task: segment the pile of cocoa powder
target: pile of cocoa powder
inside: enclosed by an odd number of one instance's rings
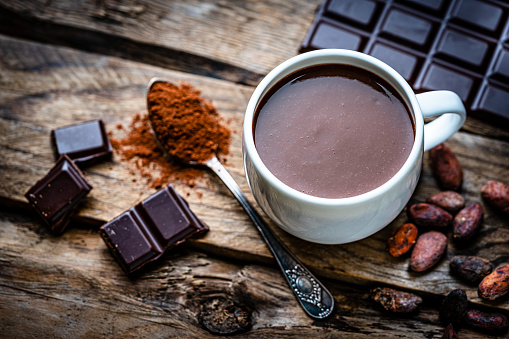
[[[201,97],[199,91],[187,84],[177,85],[161,83],[148,93],[150,106],[157,114],[158,120],[155,126],[169,152],[174,156],[181,158],[188,157],[192,160],[202,160],[216,152],[221,158],[222,162],[226,162],[231,138],[231,130],[224,125],[221,118],[212,104]],[[127,129],[122,125],[117,125],[117,129],[128,134],[122,138],[114,138],[111,131],[109,135],[113,148],[122,161],[128,162],[134,182],[138,175],[145,179],[149,187],[156,189],[168,184],[178,182],[194,187],[197,181],[205,176],[206,171],[196,167],[185,165],[168,159],[155,136],[148,114],[136,113]],[[180,151],[183,155],[179,156]]]
[[[200,92],[188,84],[177,85],[166,82],[156,82],[149,90],[147,102],[151,124],[159,141],[172,158],[188,163],[190,162],[201,163],[205,162],[217,154],[224,155],[228,153],[231,134],[230,130],[221,124],[221,120],[214,106],[200,97]]]
[[[446,253],[448,240],[446,233],[452,228],[454,241],[468,246],[479,232],[484,219],[484,211],[480,202],[473,202],[466,205],[465,200],[460,193],[463,182],[463,173],[462,168],[455,154],[444,143],[430,150],[430,160],[433,173],[443,191],[431,196],[424,202],[410,204],[407,208],[409,221],[396,229],[387,241],[387,250],[392,257],[401,257],[410,253],[409,267],[411,271],[422,272],[432,269]],[[440,319],[446,327],[443,338],[457,338],[456,333],[461,326],[466,325],[478,330],[495,334],[507,331],[509,324],[507,317],[503,314],[486,312],[469,308],[466,294],[462,289],[450,291],[440,307]],[[485,300],[497,300],[509,294],[509,264],[493,270],[493,263],[481,257],[456,255],[450,259],[450,272],[467,283],[478,284],[478,296]],[[371,291],[372,298],[389,311],[406,313],[415,311],[423,299],[414,294],[387,288],[379,287]],[[499,181],[488,181],[480,191],[482,199],[497,210],[509,215],[509,186]]]
[[[127,129],[122,125],[117,125],[117,129],[127,132],[126,137],[117,139],[112,137],[112,133],[110,133],[110,140],[115,151],[119,155],[121,160],[129,162],[130,168],[130,174],[133,175],[133,181],[136,181],[136,176],[140,176],[145,179],[149,187],[157,189],[172,182],[183,182],[191,187],[195,185],[197,179],[203,177],[203,170],[196,168],[182,165],[176,162],[169,161],[165,156],[163,151],[157,142],[153,133],[147,114],[136,113]]]

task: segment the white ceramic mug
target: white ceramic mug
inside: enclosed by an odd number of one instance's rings
[[[465,108],[461,100],[455,93],[448,91],[433,91],[416,95],[401,75],[380,60],[365,54],[349,50],[333,49],[324,49],[301,54],[290,59],[275,68],[262,80],[253,93],[246,110],[243,129],[243,156],[246,176],[250,188],[257,202],[267,215],[284,230],[302,239],[323,244],[340,244],[355,241],[371,235],[384,227],[397,217],[407,203],[414,191],[421,173],[423,153],[446,140],[462,126],[466,118]],[[409,110],[415,126],[415,137],[413,147],[407,160],[397,173],[384,184],[369,192],[353,197],[333,199],[312,196],[298,191],[283,183],[270,172],[262,161],[255,146],[253,133],[257,106],[269,89],[286,76],[298,70],[319,64],[345,64],[364,69],[379,76],[389,83],[400,95]],[[424,124],[424,118],[441,115],[430,123]]]

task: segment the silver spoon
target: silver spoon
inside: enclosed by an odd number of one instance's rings
[[[205,166],[212,170],[223,182],[229,189],[252,220],[261,234],[279,265],[286,279],[300,304],[308,315],[313,318],[322,319],[330,315],[334,306],[334,300],[331,294],[315,276],[296,258],[284,244],[280,241],[247,199],[238,185],[220,162],[215,154],[210,159],[203,163],[191,162],[186,163],[189,165],[200,165]],[[161,78],[152,78],[147,86],[149,92],[154,84],[159,83],[171,83]],[[164,151],[169,156],[159,140],[155,129],[153,128],[156,138]],[[149,114],[149,119],[152,125],[149,103],[147,94],[147,106]],[[178,161],[184,163],[180,158]]]

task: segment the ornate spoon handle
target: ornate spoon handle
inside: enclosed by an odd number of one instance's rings
[[[218,175],[218,176],[230,190],[252,220],[262,235],[272,253],[279,265],[292,290],[303,308],[309,316],[313,318],[322,319],[331,314],[334,306],[334,300],[331,294],[323,285],[289,250],[275,235],[247,199],[235,181],[215,156],[204,164]]]

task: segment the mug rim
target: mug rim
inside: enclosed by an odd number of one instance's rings
[[[391,67],[380,60],[366,54],[352,50],[338,49],[321,49],[300,54],[289,59],[277,66],[265,76],[255,89],[247,105],[243,128],[243,142],[245,150],[254,166],[262,177],[273,185],[281,192],[290,197],[312,204],[336,206],[359,204],[371,200],[384,194],[411,173],[415,163],[423,152],[424,123],[421,111],[415,93],[403,77]],[[260,158],[254,142],[254,118],[257,106],[268,90],[286,76],[297,71],[307,67],[325,64],[352,64],[344,61],[353,59],[361,60],[374,66],[377,70],[368,69],[368,71],[376,74],[388,82],[394,90],[398,92],[404,101],[414,120],[414,141],[411,152],[403,165],[389,180],[372,190],[359,195],[342,198],[327,198],[310,195],[299,191],[284,183],[269,170]],[[305,66],[301,66],[292,70],[296,64],[303,63],[309,60],[319,60],[328,57],[337,57],[338,61],[317,61]],[[394,81],[398,85],[394,87]]]

